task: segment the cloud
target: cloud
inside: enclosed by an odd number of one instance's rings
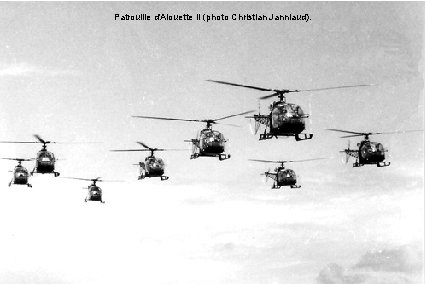
[[[36,66],[26,63],[16,63],[6,66],[2,66],[0,69],[0,77],[13,77],[32,76],[36,75],[41,76],[51,76],[72,75],[77,75],[77,71],[69,69],[63,69],[63,70],[45,67]]]
[[[345,275],[346,273],[342,267],[334,263],[330,264],[329,264],[323,269],[322,269],[317,278],[318,283],[329,284],[345,284],[358,283],[362,283],[366,280],[364,275],[355,275],[353,276],[349,275]]]
[[[423,280],[421,274],[423,267],[423,251],[421,247],[414,245],[408,245],[397,248],[368,252],[361,257],[358,263],[351,268],[345,269],[334,263],[329,264],[324,268],[320,272],[316,279],[318,283],[325,284],[350,284],[365,283],[376,284],[383,283],[387,284],[418,283]]]
[[[411,273],[420,272],[422,269],[422,265],[423,253],[415,247],[409,246],[405,246],[395,249],[374,251],[366,253],[354,267],[354,268],[359,269],[368,269],[373,271],[377,271],[400,272]]]

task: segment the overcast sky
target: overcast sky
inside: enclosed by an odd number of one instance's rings
[[[421,283],[424,220],[423,191],[423,132],[370,136],[389,149],[390,168],[370,166],[356,168],[343,164],[339,151],[346,147],[348,140],[324,129],[336,128],[362,132],[385,132],[423,128],[423,55],[424,7],[422,3],[366,2],[315,3],[311,2],[90,2],[0,2],[0,28],[2,32],[0,47],[0,140],[34,141],[33,134],[58,142],[103,142],[99,144],[57,144],[48,146],[60,160],[56,166],[62,176],[115,178],[126,182],[103,184],[105,204],[84,204],[86,182],[36,175],[31,179],[32,189],[17,186],[7,187],[14,162],[0,161],[0,282],[33,283],[227,283],[385,283]],[[308,89],[342,85],[371,84],[376,86],[287,95],[287,100],[300,105],[311,117],[307,130],[315,135],[311,141],[296,142],[293,138],[263,141],[250,133],[250,120],[240,117],[225,121],[242,127],[213,126],[229,139],[230,160],[206,159],[189,160],[190,148],[183,140],[193,138],[204,125],[190,122],[172,122],[136,119],[132,115],[160,116],[193,119],[213,119],[258,108],[258,99],[263,92],[211,83],[206,79],[221,80],[270,88]],[[157,154],[166,161],[168,181],[156,179],[137,181],[137,167],[132,165],[144,158],[146,153],[113,153],[108,150],[139,147],[135,141],[142,141],[152,147],[187,148],[188,152],[162,152]],[[329,159],[288,165],[299,175],[300,189],[271,190],[271,181],[266,182],[259,174],[275,166],[246,161],[250,159],[295,160],[320,157]],[[232,21],[231,14],[309,14],[310,21]],[[0,157],[34,157],[40,145],[2,144]],[[154,21],[155,14],[192,14],[193,21]],[[117,21],[114,14],[150,14],[151,21]],[[227,15],[230,20],[205,22],[195,20],[196,14]],[[261,101],[261,112],[266,113],[270,101]],[[355,145],[361,138],[353,138],[350,145]]]

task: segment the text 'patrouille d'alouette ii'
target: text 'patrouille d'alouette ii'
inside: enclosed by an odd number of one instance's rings
[[[208,22],[213,21],[303,21],[308,22],[310,19],[309,14],[271,14],[267,15],[263,14],[233,14],[229,15],[221,14],[196,14],[195,17],[189,14],[156,14],[153,18],[151,15],[142,13],[143,14],[115,14],[115,20],[128,21],[149,21],[153,20],[158,21],[192,21],[192,20]]]

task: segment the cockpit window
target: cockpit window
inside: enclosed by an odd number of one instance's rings
[[[207,138],[209,140],[222,140],[223,138],[222,139],[223,135],[220,132],[216,131],[210,131],[205,133],[205,138]]]
[[[16,168],[15,172],[20,173],[28,173],[28,172],[25,168],[21,167],[17,168]]]
[[[53,153],[45,151],[42,151],[41,153],[40,151],[38,157],[41,158],[46,158],[50,159],[50,160],[54,158],[54,157]]]
[[[369,152],[376,152],[377,150],[377,144],[375,143],[370,143],[369,146]]]

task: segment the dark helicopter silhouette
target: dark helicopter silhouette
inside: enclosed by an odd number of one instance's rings
[[[271,114],[265,115],[259,114],[257,115],[246,117],[255,119],[255,132],[256,134],[261,124],[265,125],[264,133],[260,134],[260,140],[270,139],[274,137],[277,138],[280,136],[294,136],[296,141],[308,140],[313,138],[313,134],[307,133],[302,133],[305,129],[306,124],[305,119],[309,117],[309,115],[304,113],[301,107],[298,105],[286,102],[285,93],[320,91],[345,88],[371,86],[373,85],[357,85],[341,86],[313,89],[298,90],[280,89],[273,89],[232,83],[223,81],[207,80],[208,81],[233,86],[243,87],[262,91],[273,92],[272,94],[260,97],[260,100],[266,99],[277,96],[279,100],[272,103],[269,108]]]
[[[364,140],[357,144],[358,149],[350,149],[350,142],[348,142],[348,148],[341,151],[346,154],[346,163],[348,163],[349,156],[354,158],[357,160],[353,163],[353,167],[359,167],[363,166],[367,164],[375,164],[379,167],[386,167],[390,165],[390,162],[385,162],[385,153],[389,151],[384,148],[383,144],[377,142],[373,142],[369,140],[369,135],[392,134],[400,134],[410,132],[424,131],[422,130],[409,130],[405,131],[385,132],[372,132],[366,133],[349,131],[337,129],[327,129],[327,130],[346,133],[352,134],[343,136],[340,138],[347,138],[351,137],[364,136]]]
[[[47,144],[53,143],[57,142],[47,141],[41,138],[39,135],[35,134],[34,137],[38,140],[37,142],[7,141],[1,141],[0,143],[18,143],[22,144],[37,143],[42,143],[43,145],[41,150],[37,153],[36,158],[36,163],[34,168],[31,172],[31,176],[34,173],[48,174],[53,173],[55,177],[59,177],[60,173],[55,171],[55,165],[56,159],[53,153],[48,151],[47,150]]]
[[[163,160],[154,156],[154,151],[187,151],[184,149],[168,149],[152,148],[148,146],[142,142],[136,142],[146,149],[135,149],[113,150],[110,151],[114,152],[123,152],[146,151],[150,151],[150,155],[145,158],[144,162],[139,162],[139,168],[140,174],[138,178],[139,180],[148,177],[160,177],[162,181],[170,179],[168,176],[164,176],[165,168],[165,164]]]
[[[63,177],[63,178],[79,180],[87,181],[91,181],[92,183],[87,187],[88,191],[88,194],[84,201],[86,202],[89,201],[98,201],[102,203],[105,203],[102,198],[102,189],[98,186],[95,184],[98,182],[116,182],[118,181],[107,180],[103,180],[99,177],[97,177],[93,179],[82,178],[72,177]]]
[[[138,118],[142,118],[164,120],[178,121],[201,122],[206,123],[206,127],[200,131],[195,139],[185,140],[185,142],[192,142],[192,153],[190,157],[191,159],[195,159],[199,157],[218,157],[220,161],[225,160],[231,157],[230,154],[226,153],[225,145],[228,140],[226,140],[223,134],[216,130],[212,130],[212,125],[217,124],[217,120],[218,121],[226,119],[233,117],[248,114],[254,111],[249,111],[241,113],[230,115],[216,119],[206,119],[202,120],[190,119],[166,118],[162,117],[138,116],[132,116]],[[224,124],[227,125],[236,126],[231,124]]]
[[[33,159],[12,158],[2,158],[0,159],[13,160],[18,161],[18,165],[16,165],[13,171],[13,175],[12,179],[9,183],[9,188],[12,184],[21,185],[27,185],[28,187],[32,187],[32,186],[29,182],[29,174],[28,170],[24,167],[22,166],[22,162],[25,161],[32,161]]]
[[[272,189],[278,189],[282,186],[289,186],[292,188],[301,188],[301,186],[296,184],[297,182],[297,177],[295,173],[292,169],[287,169],[284,165],[285,163],[302,162],[325,159],[323,158],[316,158],[312,159],[298,160],[276,161],[272,160],[267,160],[249,159],[249,161],[261,162],[266,163],[277,163],[281,166],[276,167],[274,172],[270,172],[270,170],[264,173],[265,176],[273,179],[274,181]]]

